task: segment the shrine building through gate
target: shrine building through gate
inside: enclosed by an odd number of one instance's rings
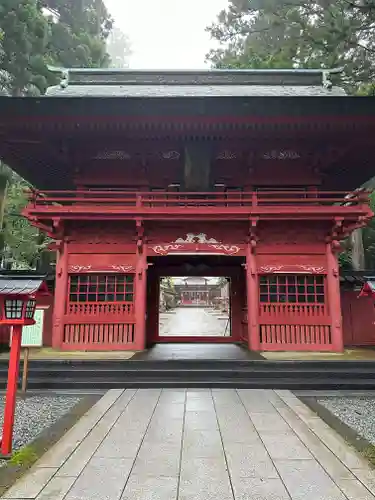
[[[231,279],[231,342],[243,342],[250,350],[343,350],[342,316],[340,303],[338,254],[341,242],[355,229],[364,226],[371,217],[366,191],[356,189],[373,176],[372,156],[375,125],[374,98],[349,97],[330,81],[340,70],[228,70],[159,72],[73,69],[64,71],[61,85],[48,90],[44,97],[0,97],[0,158],[35,186],[23,215],[56,242],[50,248],[58,254],[53,322],[53,347],[68,350],[143,350],[149,343],[162,341],[157,334],[159,286],[161,276],[225,276]]]

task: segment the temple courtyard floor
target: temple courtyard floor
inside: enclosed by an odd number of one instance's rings
[[[41,458],[31,470],[2,497],[6,499],[69,500],[293,500],[375,500],[375,473],[368,463],[333,430],[289,391],[216,389],[189,390],[177,389],[142,389],[136,390],[109,390],[65,436]]]

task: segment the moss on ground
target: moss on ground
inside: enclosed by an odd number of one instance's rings
[[[31,466],[35,461],[39,458],[36,452],[32,446],[25,446],[25,447],[13,453],[13,454],[9,462],[10,464],[18,466],[27,467]]]

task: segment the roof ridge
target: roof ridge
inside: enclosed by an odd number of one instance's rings
[[[82,86],[87,85],[160,85],[169,86],[196,85],[203,86],[216,85],[220,86],[231,85],[296,85],[318,85],[325,86],[330,84],[330,75],[341,73],[344,68],[338,68],[326,69],[322,68],[314,69],[234,69],[181,70],[142,70],[107,68],[62,68],[47,66],[50,72],[61,75],[61,87],[65,88],[70,85]]]

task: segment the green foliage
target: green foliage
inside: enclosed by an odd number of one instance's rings
[[[23,0],[0,0],[0,92],[18,96],[27,94],[36,95],[43,93],[49,85],[56,83],[53,76],[47,70],[47,64],[65,67],[106,67],[110,65],[110,59],[106,49],[106,41],[113,27],[113,21],[106,8],[103,0]],[[123,49],[125,50],[126,37],[117,31],[117,40],[123,42]]]
[[[216,23],[207,28],[212,37],[219,42],[220,47],[210,52],[207,57],[216,68],[329,68],[341,66],[345,67],[344,83],[349,91],[353,92],[374,80],[375,68],[375,9],[350,8],[347,0],[324,1],[320,0],[230,0],[229,7],[220,13]]]
[[[365,254],[366,268],[369,269],[375,269],[375,217],[370,222],[362,231]],[[370,197],[370,205],[373,212],[375,213],[375,192],[373,192]]]
[[[46,21],[35,0],[0,0],[0,12],[1,56],[0,61],[1,85],[8,92],[16,96],[26,93],[42,92],[46,87],[47,83],[45,79],[40,77],[40,68],[43,64],[43,55],[46,49],[48,30]]]
[[[49,61],[64,67],[107,67],[111,61],[106,51],[106,45],[105,41],[112,29],[113,22],[102,0],[48,0],[43,3],[54,14],[49,18],[50,36],[48,47],[48,55]]]
[[[27,467],[32,465],[38,458],[38,457],[34,450],[31,446],[27,446],[15,452],[14,452],[10,460],[10,464],[17,466],[25,466]]]
[[[22,217],[22,211],[27,203],[27,197],[25,191],[28,187],[27,183],[3,164],[0,163],[0,201],[1,213],[5,215],[1,217],[0,246],[0,251],[4,261],[12,264],[12,268],[35,268],[47,251],[46,248],[50,240],[37,229],[32,226],[26,219]]]

